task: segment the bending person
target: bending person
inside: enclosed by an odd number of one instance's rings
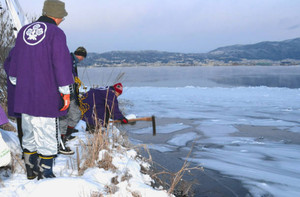
[[[94,129],[96,125],[96,120],[100,126],[107,127],[108,123],[109,123],[109,119],[117,120],[121,120],[122,123],[127,124],[128,121],[119,109],[118,98],[123,92],[123,87],[121,83],[118,83],[110,87],[102,88],[90,89],[86,94],[82,95],[83,100],[81,104],[89,106],[88,110],[84,113],[83,118],[87,124],[87,129]],[[93,113],[95,109],[96,113]]]

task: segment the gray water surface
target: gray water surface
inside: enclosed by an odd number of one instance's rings
[[[247,86],[287,87],[288,88],[300,88],[300,66],[222,66],[206,67],[202,66],[192,67],[165,66],[163,67],[121,67],[83,68],[79,68],[79,76],[86,86],[90,86],[94,85],[105,86],[113,84],[117,82],[122,82],[124,86],[131,87],[151,86],[152,87],[183,87],[188,86],[211,87],[224,87]],[[119,80],[118,76],[122,76]]]

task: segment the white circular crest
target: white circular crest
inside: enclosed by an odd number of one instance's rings
[[[44,23],[40,22],[36,22],[26,27],[26,28],[23,32],[23,39],[26,44],[33,46],[39,44],[45,38],[47,29],[47,25]]]

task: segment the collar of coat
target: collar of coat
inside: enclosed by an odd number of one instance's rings
[[[75,54],[71,52],[70,54],[71,54],[73,62],[73,66],[76,67],[78,66],[76,65],[80,62],[79,61]]]
[[[52,19],[46,16],[42,16],[36,21],[43,22],[54,24],[57,25],[55,21]]]

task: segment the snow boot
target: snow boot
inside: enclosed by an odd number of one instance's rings
[[[38,180],[46,178],[52,178],[56,177],[53,173],[53,168],[54,156],[47,156],[39,155],[40,160],[39,163],[39,169]]]
[[[31,180],[36,178],[38,175],[38,155],[36,151],[35,152],[31,152],[25,149],[23,153],[24,157],[25,167],[26,167],[27,179]]]
[[[59,154],[68,155],[73,155],[74,153],[74,151],[72,150],[63,143],[65,142],[61,142],[64,144],[60,144],[59,151],[58,152]]]
[[[66,141],[70,141],[73,140],[77,138],[76,136],[71,136],[72,132],[73,134],[74,128],[68,127],[67,130],[66,134],[62,137],[64,144]]]

